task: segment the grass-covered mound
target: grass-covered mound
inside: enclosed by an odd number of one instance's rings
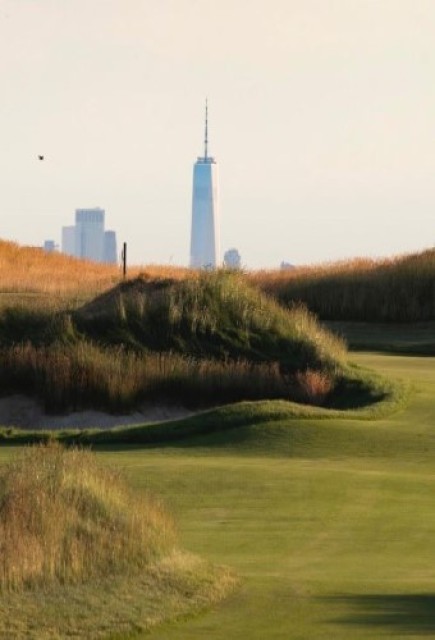
[[[286,311],[270,298],[248,285],[244,278],[232,273],[210,272],[180,281],[137,279],[121,284],[83,307],[74,314],[74,321],[79,330],[95,340],[143,347],[156,351],[175,351],[201,358],[208,357],[237,360],[242,359],[257,362],[278,361],[287,373],[308,369],[333,369],[344,359],[345,349],[343,342],[321,326],[311,314],[301,307]]]
[[[90,408],[121,412],[137,408],[143,401],[181,404],[190,408],[212,406],[238,401],[283,398],[321,404],[330,396],[347,351],[342,340],[320,326],[312,314],[302,307],[288,310],[247,284],[243,276],[220,272],[197,274],[181,279],[143,277],[123,282],[75,311],[48,308],[8,307],[0,310],[0,387],[4,394],[22,393],[39,398],[50,412]]]
[[[161,505],[149,496],[145,499],[134,494],[117,473],[102,466],[90,452],[78,450],[64,450],[58,445],[28,449],[20,458],[1,471],[0,479],[0,538],[2,542],[0,585],[2,589],[17,589],[56,582],[61,583],[79,582],[87,579],[126,572],[131,573],[142,569],[152,561],[171,551],[175,543],[174,523]]]
[[[348,409],[382,401],[387,397],[370,387],[371,383],[351,374],[345,363],[346,349],[342,340],[320,325],[314,316],[303,307],[284,309],[275,301],[248,284],[243,276],[226,272],[214,272],[178,279],[143,277],[124,282],[75,311],[8,308],[0,312],[0,387],[4,394],[24,393],[42,400],[46,410],[53,413],[87,408],[123,412],[137,408],[143,403],[173,403],[191,408],[201,408],[243,401],[282,399],[334,408]]]
[[[92,453],[81,450],[67,450],[55,444],[29,448],[18,458],[3,468],[0,474],[0,637],[11,637],[102,637],[109,632],[136,630],[206,604],[224,594],[232,582],[227,573],[208,567],[199,560],[176,551],[176,537],[173,519],[159,501],[147,493],[140,494],[131,490],[118,472],[111,470],[99,463]],[[171,612],[171,603],[178,604]]]

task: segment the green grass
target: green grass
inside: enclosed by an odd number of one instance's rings
[[[354,358],[360,363],[392,378],[409,379],[413,388],[408,404],[401,410],[377,420],[293,418],[251,424],[241,428],[192,437],[146,448],[135,445],[107,445],[96,449],[104,460],[122,467],[137,488],[154,490],[163,496],[178,520],[182,546],[219,565],[230,565],[242,580],[239,589],[218,606],[198,616],[165,624],[149,635],[139,632],[133,637],[163,640],[190,639],[283,639],[414,638],[435,635],[435,400],[435,361],[429,358],[360,354]],[[14,447],[0,447],[0,460],[9,460]],[[95,624],[104,624],[102,609],[95,608]]]
[[[435,322],[410,323],[406,324],[362,322],[327,322],[327,326],[332,331],[345,339],[350,349],[358,351],[373,351],[431,356],[435,356]]]
[[[235,588],[236,580],[233,573],[223,568],[214,566],[195,555],[182,553],[169,556],[140,574],[133,576],[115,576],[78,585],[59,586],[30,591],[3,593],[0,599],[0,638],[7,640],[43,640],[65,638],[107,639],[136,637],[139,631],[147,632],[163,621],[190,617],[214,605]]]
[[[375,423],[306,422],[302,427],[304,435],[292,445],[293,432],[288,433],[287,447],[283,447],[284,435],[279,430],[258,441],[230,442],[219,447],[203,438],[182,449],[116,452],[117,459],[122,461],[139,486],[145,475],[168,496],[180,518],[184,544],[215,561],[234,565],[243,580],[241,589],[220,608],[194,620],[157,631],[149,637],[161,639],[207,638],[347,638],[414,637],[435,634],[434,594],[435,566],[435,474],[434,421],[435,366],[432,360],[370,356],[358,358],[364,363],[396,376],[410,375],[417,390],[405,412]]]

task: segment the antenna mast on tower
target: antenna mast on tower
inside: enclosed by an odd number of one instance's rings
[[[208,101],[206,97],[205,110],[205,132],[204,147],[205,145],[204,159],[207,160],[208,154]]]

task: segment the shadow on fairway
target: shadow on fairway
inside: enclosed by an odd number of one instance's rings
[[[385,627],[384,633],[390,635],[396,634],[429,635],[433,637],[435,630],[435,594],[406,594],[398,595],[370,594],[372,595],[346,596],[329,597],[324,599],[335,605],[344,605],[350,609],[348,615],[328,621],[331,622],[354,626]],[[382,633],[381,628],[378,633]]]

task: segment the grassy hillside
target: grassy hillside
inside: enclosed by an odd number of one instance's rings
[[[118,282],[115,268],[83,262],[59,255],[44,254],[41,250],[20,248],[10,243],[0,243],[0,256],[3,260],[4,293],[0,295],[0,383],[3,393],[23,392],[38,397],[49,411],[66,411],[88,407],[116,411],[128,411],[146,400],[181,403],[190,407],[207,406],[245,400],[282,398],[339,408],[346,408],[389,397],[381,393],[361,379],[357,384],[345,367],[346,352],[343,341],[321,326],[310,312],[298,305],[286,311],[269,296],[262,294],[249,284],[244,274],[191,272],[187,270],[155,269],[124,282]],[[13,280],[12,264],[18,273],[32,273],[32,292],[29,279]],[[395,268],[405,263],[399,260],[383,267]],[[273,287],[267,289],[277,295]]]
[[[0,531],[2,566],[0,577],[0,592],[22,590],[61,584],[80,583],[109,575],[132,574],[142,571],[152,562],[173,551],[175,547],[175,524],[160,503],[149,495],[145,501],[131,491],[118,473],[99,464],[94,455],[83,450],[67,450],[50,442],[49,446],[31,447],[2,471],[0,478]]]
[[[37,293],[54,295],[59,294],[71,294],[78,292],[85,294],[108,286],[119,278],[119,271],[117,267],[79,260],[59,253],[48,253],[39,248],[22,247],[14,243],[0,240],[0,291],[3,296],[9,293],[33,294]]]
[[[188,406],[207,406],[237,401],[267,398],[288,398],[316,403],[323,403],[342,381],[346,352],[343,341],[321,327],[312,315],[303,308],[286,311],[274,301],[247,284],[243,277],[228,272],[195,274],[178,279],[141,277],[123,282],[74,310],[13,305],[0,310],[0,383],[4,393],[22,392],[39,397],[50,411],[76,409],[88,407],[120,411],[132,409],[145,401],[181,402]]]
[[[234,578],[227,572],[177,549],[174,521],[161,501],[150,494],[133,491],[119,473],[103,464],[90,452],[74,449],[67,450],[52,444],[30,448],[0,470],[0,636],[14,639],[67,637],[98,638],[117,632],[127,635],[139,629],[148,629],[163,620],[190,613],[223,597],[234,586]]]
[[[387,260],[357,260],[282,271],[260,272],[252,275],[248,278],[285,305],[302,302],[323,320],[377,322],[418,322],[435,320],[435,249],[430,249],[418,254],[401,256]]]
[[[117,266],[76,259],[57,252],[48,253],[39,248],[24,247],[12,242],[0,240],[0,307],[11,302],[31,307],[53,305],[63,306],[76,304],[76,298],[80,301],[96,294],[112,286],[121,279],[121,272]],[[181,268],[147,265],[146,272],[156,277],[167,277],[178,278],[183,277],[189,271]],[[139,266],[129,268],[129,276],[135,277],[145,268]]]
[[[211,357],[236,360],[241,359],[260,362],[278,361],[288,372],[308,368],[333,368],[343,361],[345,350],[344,344],[319,325],[313,316],[302,309],[285,311],[271,299],[259,293],[236,274],[222,273],[203,273],[198,276],[180,281],[138,278],[121,284],[77,311],[73,317],[79,331],[94,339],[107,344],[120,343],[160,351],[173,350],[196,357]]]

